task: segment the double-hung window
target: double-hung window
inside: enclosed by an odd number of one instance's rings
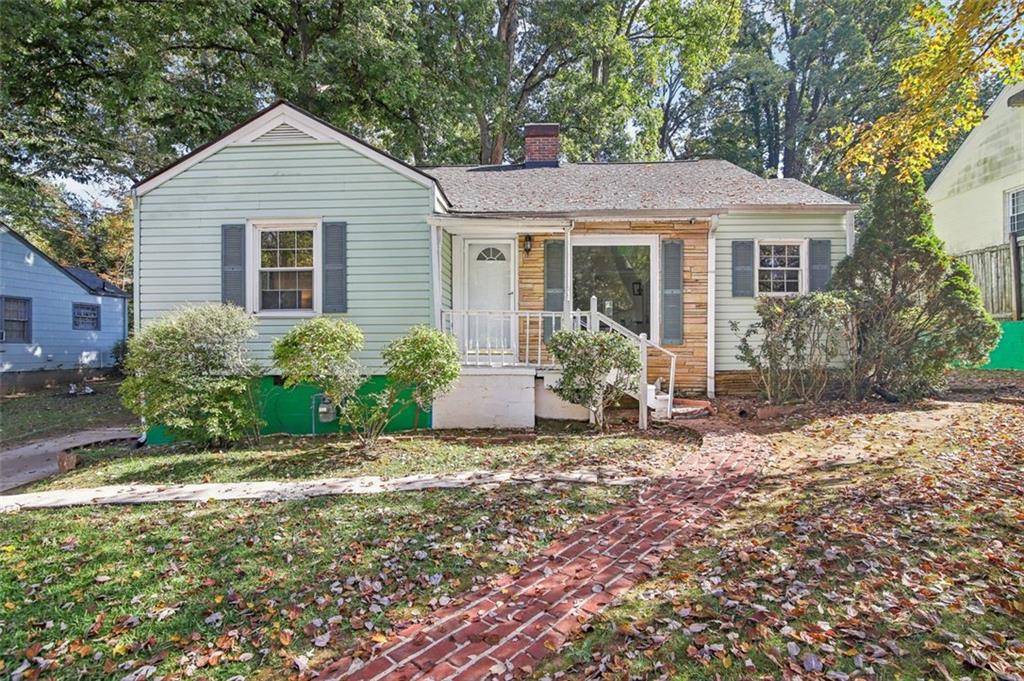
[[[318,281],[317,270],[318,251],[317,244],[319,225],[313,222],[305,223],[255,223],[256,296],[257,312],[312,312],[316,309]]]
[[[32,332],[31,323],[31,299],[18,297],[0,296],[0,317],[2,317],[2,328],[0,328],[0,341],[14,343],[31,343]]]
[[[74,330],[100,330],[100,306],[97,304],[73,303],[72,326]]]
[[[797,294],[806,291],[806,282],[804,245],[803,241],[780,241],[762,240],[757,242],[756,265],[757,295],[782,295]]]
[[[1007,193],[1007,218],[1008,230],[1010,234],[1016,234],[1018,238],[1024,240],[1024,187]]]

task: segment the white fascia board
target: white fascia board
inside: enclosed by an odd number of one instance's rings
[[[435,189],[437,185],[433,179],[380,152],[355,138],[332,128],[285,103],[270,109],[245,125],[217,140],[193,155],[183,159],[135,188],[136,197],[141,197],[167,181],[201,162],[229,145],[251,143],[261,135],[282,123],[286,123],[311,136],[316,140],[297,143],[336,142],[424,187]]]
[[[483,232],[515,234],[521,232],[544,233],[560,233],[571,223],[568,219],[507,218],[503,217],[487,218],[473,217],[473,218],[434,214],[427,217],[428,224],[437,227],[442,227],[448,232],[454,234],[474,234],[478,235]]]

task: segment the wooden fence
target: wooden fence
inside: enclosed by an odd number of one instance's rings
[[[1009,320],[1021,320],[1021,305],[1024,298],[1024,290],[1022,273],[1024,258],[1024,241],[1014,240],[1018,257],[1014,257],[1009,243],[966,252],[958,255],[973,271],[976,282],[981,290],[984,306],[996,319]]]

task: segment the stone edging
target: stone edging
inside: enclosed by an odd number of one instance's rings
[[[0,512],[16,512],[22,510],[88,505],[131,505],[162,502],[203,502],[211,500],[227,500],[290,501],[330,495],[363,494],[462,488],[485,485],[551,483],[588,484],[627,486],[647,482],[649,478],[640,476],[609,477],[596,470],[582,469],[555,473],[475,470],[446,475],[421,474],[389,479],[376,476],[367,476],[296,481],[266,481],[172,485],[137,484],[104,486],[92,488],[50,490],[42,492],[0,496]]]

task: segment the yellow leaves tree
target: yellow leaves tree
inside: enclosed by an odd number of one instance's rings
[[[871,122],[850,123],[838,129],[837,146],[846,150],[840,165],[849,175],[859,168],[869,173],[884,173],[887,167],[894,167],[904,180],[923,173],[961,132],[973,128],[981,119],[984,113],[978,104],[978,87],[983,76],[995,72],[1011,83],[1024,77],[1024,0],[955,0],[951,3],[934,0],[917,6],[913,12],[914,30],[921,33],[922,48],[897,63],[899,105],[891,112]]]

